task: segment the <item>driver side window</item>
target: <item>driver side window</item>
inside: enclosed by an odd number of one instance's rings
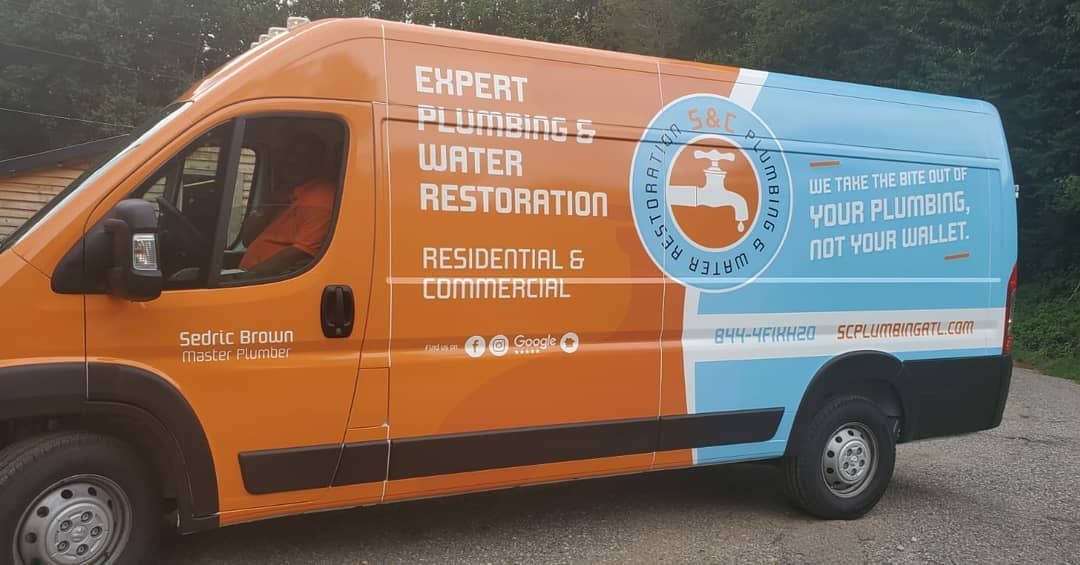
[[[189,145],[131,195],[153,203],[159,215],[159,239],[161,243],[161,260],[165,290],[203,287],[207,283],[205,268],[213,242],[212,235],[215,230],[227,164],[224,158],[226,148],[231,139],[233,125],[230,121],[211,130]]]
[[[163,290],[234,286],[273,281],[293,276],[314,265],[329,242],[340,196],[347,132],[342,122],[326,117],[292,115],[243,118],[219,125],[188,145],[128,196],[152,202],[158,214],[159,265],[164,279]],[[238,143],[239,153],[230,155],[233,142]]]

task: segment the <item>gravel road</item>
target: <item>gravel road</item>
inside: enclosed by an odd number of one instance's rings
[[[822,522],[790,508],[783,497],[780,468],[763,462],[583,481],[271,520],[185,537],[172,536],[164,542],[162,557],[165,563],[266,563],[545,562],[896,562],[1010,563],[1021,562],[1080,563],[1080,385],[1017,368],[1003,424],[988,432],[900,446],[892,485],[874,512],[854,522]]]

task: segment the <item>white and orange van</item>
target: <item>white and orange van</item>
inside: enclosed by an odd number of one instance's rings
[[[144,563],[152,554],[160,514],[184,533],[275,516],[569,479],[751,460],[781,459],[793,502],[820,517],[854,519],[875,506],[892,477],[896,443],[994,428],[1001,419],[1011,376],[1009,321],[1017,255],[1014,185],[1000,118],[984,102],[361,19],[306,22],[275,34],[194,86],[114,154],[72,184],[4,243],[0,255],[0,501],[1,559],[27,563]]]

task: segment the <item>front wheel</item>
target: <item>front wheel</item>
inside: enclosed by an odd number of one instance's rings
[[[817,516],[828,519],[854,519],[862,516],[874,507],[883,495],[892,476],[895,460],[895,441],[891,419],[875,404],[864,397],[844,396],[833,400],[811,418],[803,432],[793,436],[798,443],[792,447],[784,461],[787,495],[796,505]]]
[[[0,450],[0,490],[6,503],[0,510],[0,538],[8,540],[12,561],[28,565],[69,565],[146,563],[152,561],[160,520],[160,501],[152,476],[141,459],[125,444],[111,437],[82,432],[61,432],[26,439]]]

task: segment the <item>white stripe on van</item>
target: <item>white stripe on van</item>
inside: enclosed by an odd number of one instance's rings
[[[501,276],[479,276],[463,275],[459,277],[389,277],[385,279],[388,284],[399,286],[421,285],[438,278],[456,280],[470,280],[489,283],[512,279],[523,279],[556,278],[567,285],[659,285],[667,283],[679,284],[708,283],[734,283],[752,281],[756,284],[939,284],[982,284],[1003,282],[1000,277],[755,277],[688,277],[675,281],[664,276],[644,277],[535,277]]]
[[[691,312],[688,299],[682,342],[687,368],[699,362],[825,356],[834,356],[856,350],[877,350],[895,353],[923,351],[991,348],[1000,346],[1004,324],[1005,308],[981,308],[777,313],[757,314],[697,314],[697,300]]]
[[[750,69],[741,69],[737,78],[730,97],[732,101],[748,109],[752,109],[763,85],[768,76],[768,72]]]

